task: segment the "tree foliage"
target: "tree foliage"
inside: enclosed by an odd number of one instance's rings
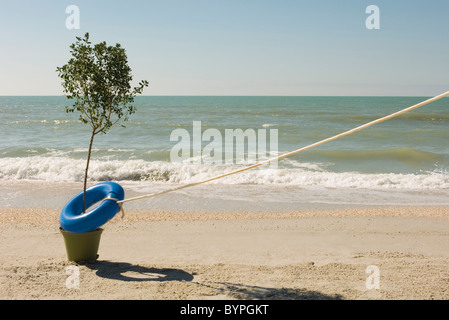
[[[64,92],[68,99],[74,100],[74,104],[66,109],[67,113],[77,111],[81,114],[79,118],[83,123],[90,124],[94,133],[105,133],[115,124],[122,120],[127,121],[129,115],[135,113],[135,108],[132,104],[136,95],[143,92],[144,87],[148,86],[148,82],[144,80],[131,90],[132,73],[128,63],[125,49],[119,44],[110,47],[104,42],[94,45],[89,40],[89,33],[86,33],[84,38],[76,37],[77,41],[70,46],[72,57],[64,66],[58,67],[59,77],[63,80],[62,84]]]

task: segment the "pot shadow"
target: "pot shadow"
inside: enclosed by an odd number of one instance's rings
[[[98,261],[86,262],[84,265],[90,269],[96,271],[96,275],[104,278],[128,282],[132,281],[137,282],[153,281],[157,282],[172,281],[192,281],[193,275],[183,270],[170,268],[159,268],[145,267],[124,262]]]

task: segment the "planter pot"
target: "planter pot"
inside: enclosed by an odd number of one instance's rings
[[[96,260],[98,257],[97,251],[98,252],[100,240],[103,229],[101,228],[88,232],[82,233],[72,233],[60,228],[60,230],[63,236],[68,260],[71,261],[83,261]]]

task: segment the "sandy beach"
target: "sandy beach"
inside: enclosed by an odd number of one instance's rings
[[[54,209],[8,208],[0,209],[0,299],[83,299],[208,300],[212,299],[267,300],[339,299],[347,300],[370,299],[449,299],[449,206],[377,207],[330,210],[311,210],[292,212],[233,212],[194,213],[170,211],[128,210],[123,218],[117,216],[104,226],[98,261],[81,263],[68,262],[58,221],[59,211]],[[71,281],[73,266],[79,271],[77,287]]]

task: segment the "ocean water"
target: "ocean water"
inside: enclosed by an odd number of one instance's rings
[[[89,176],[89,184],[99,181],[116,181],[128,186],[136,193],[152,192],[213,177],[308,145],[423,101],[426,97],[155,97],[137,97],[135,103],[137,110],[125,124],[126,128],[115,126],[108,133],[95,136]],[[412,200],[421,204],[448,204],[449,186],[449,99],[445,98],[419,109],[343,138],[281,160],[275,165],[266,165],[197,187],[196,191],[183,192],[203,199],[232,200],[293,204],[330,203],[334,204],[367,203],[369,198],[373,204],[408,204]],[[0,182],[7,183],[44,182],[73,183],[82,182],[91,127],[80,122],[76,113],[65,113],[65,107],[71,103],[64,97],[0,97]],[[238,129],[254,134],[253,140],[243,139],[243,157],[238,158],[238,140],[226,140],[226,131]],[[224,158],[225,151],[231,152],[231,158]],[[215,148],[210,154],[213,140]],[[205,133],[213,133],[212,139]],[[213,154],[215,162],[209,160]],[[176,135],[183,131],[184,136]],[[181,142],[184,149],[180,151]]]

